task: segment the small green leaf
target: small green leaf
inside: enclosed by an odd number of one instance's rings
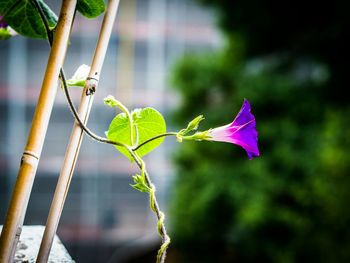
[[[136,109],[131,113],[133,120],[137,129],[138,139],[138,144],[142,143],[149,139],[166,132],[166,126],[165,121],[162,115],[156,110],[152,108]],[[126,113],[120,113],[113,119],[110,125],[108,130],[107,137],[109,140],[121,142],[130,146],[131,146],[130,127],[128,119]],[[163,142],[164,138],[163,137],[152,141],[146,144],[135,152],[141,157],[145,155],[157,147]],[[117,149],[131,160],[133,160],[131,156],[128,152],[124,147],[116,146]],[[135,135],[134,141],[136,141],[136,132]]]
[[[141,192],[149,193],[151,189],[148,186],[145,179],[145,176],[140,175],[136,174],[137,175],[133,176],[133,179],[135,183],[134,185],[131,185],[133,188]]]
[[[78,0],[77,5],[77,10],[84,16],[88,18],[94,18],[98,16],[105,11],[105,4],[103,0]]]
[[[46,30],[43,22],[37,10],[33,4],[31,0],[0,0],[0,12],[4,17],[7,23],[18,33],[24,36],[35,38],[47,38]],[[50,28],[54,28],[57,23],[57,17],[55,13],[45,4],[43,0],[37,0],[42,9],[48,21]]]

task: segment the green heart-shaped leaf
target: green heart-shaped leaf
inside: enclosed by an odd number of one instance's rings
[[[77,5],[77,10],[84,16],[88,18],[94,18],[98,16],[102,13],[103,13],[105,9],[105,5],[104,0],[78,0]]]
[[[138,144],[142,143],[149,139],[166,132],[166,124],[164,119],[162,115],[156,110],[150,107],[146,108],[134,110],[131,114],[137,130],[138,138]],[[107,137],[109,140],[121,142],[127,145],[131,146],[130,127],[127,115],[124,113],[120,113],[114,118],[110,124],[109,129],[107,132]],[[152,141],[146,144],[135,152],[141,157],[147,154],[153,150],[157,147],[164,141],[164,137],[157,139]],[[115,146],[119,151],[131,160],[133,160],[131,156],[125,148],[119,146]],[[134,132],[135,136],[134,141],[136,141],[136,133]]]
[[[35,38],[47,38],[47,33],[43,22],[37,10],[31,0],[0,0],[0,14],[4,15],[5,21],[18,33],[24,36]],[[43,0],[39,0],[38,2],[42,9],[44,14],[46,17],[51,28],[55,27],[57,23],[57,17],[55,13],[45,4]]]

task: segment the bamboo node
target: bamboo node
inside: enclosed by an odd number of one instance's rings
[[[22,231],[22,227],[20,225],[17,229],[16,233],[16,237],[20,237]]]
[[[31,151],[27,150],[25,152],[24,150],[21,160],[21,166],[24,163],[32,164],[32,165],[36,163],[39,159],[40,158],[36,155],[37,154]]]
[[[98,85],[99,80],[96,78],[92,77],[88,77],[86,80],[86,88],[87,86],[86,92],[86,96],[93,95],[95,93],[97,85]]]
[[[39,158],[35,152],[27,150],[26,149],[23,153],[23,155],[28,155],[33,157],[38,160],[39,160]]]

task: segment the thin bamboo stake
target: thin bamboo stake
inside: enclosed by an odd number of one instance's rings
[[[76,0],[64,0],[62,4],[56,34],[50,54],[43,82],[35,113],[33,117],[32,124],[28,138],[27,144],[24,150],[19,171],[9,207],[7,213],[0,239],[0,263],[12,262],[21,231],[32,187],[44,141],[57,89],[57,83],[60,69],[63,64],[65,56],[76,3]]]
[[[67,194],[70,184],[82,141],[84,131],[77,122],[75,122],[72,131],[69,143],[67,147],[65,158],[58,181],[48,217],[37,260],[36,263],[44,263],[48,261],[49,256],[55,234],[57,229],[64,205]],[[99,37],[92,62],[88,79],[83,90],[78,111],[79,115],[85,125],[87,123],[94,97],[94,91],[97,87],[100,73],[104,60],[117,11],[119,4],[119,0],[110,0],[103,20]]]

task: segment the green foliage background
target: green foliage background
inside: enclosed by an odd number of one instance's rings
[[[207,118],[201,126],[202,130],[231,122],[246,97],[251,103],[253,112],[256,116],[261,157],[249,161],[241,148],[222,143],[184,143],[176,157],[178,172],[172,199],[172,233],[175,249],[181,262],[350,262],[350,212],[349,207],[350,187],[350,108],[348,97],[344,96],[347,86],[347,62],[345,58],[348,51],[349,20],[345,10],[349,10],[349,3],[345,1],[336,1],[329,5],[319,3],[308,6],[302,1],[285,2],[271,1],[259,1],[201,0],[215,8],[220,18],[219,23],[226,36],[226,45],[221,51],[204,54],[187,54],[177,65],[173,73],[173,84],[182,95],[183,103],[173,119],[180,125],[203,113]]]

